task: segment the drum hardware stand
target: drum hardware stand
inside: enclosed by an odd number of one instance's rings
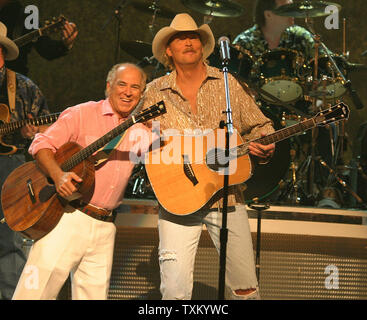
[[[153,13],[151,22],[150,22],[148,27],[152,35],[153,38],[155,34],[155,25],[157,14],[160,10],[159,5],[159,0],[153,0],[153,2],[151,6],[149,8],[153,10]]]
[[[256,274],[258,281],[259,285],[260,283],[260,260],[261,240],[261,224],[262,212],[270,208],[270,204],[261,205],[263,204],[253,204],[249,205],[249,207],[257,212],[257,231],[256,252],[256,261],[255,259]]]
[[[122,15],[122,10],[125,6],[129,4],[130,0],[122,0],[119,4],[114,10],[114,16],[117,20],[116,33],[116,39],[115,58],[115,63],[118,63],[120,60],[120,50],[121,30],[121,25],[123,14]],[[102,28],[103,31],[112,20],[112,16],[105,24]]]
[[[295,155],[291,154],[292,159],[291,165],[291,169],[292,175],[291,180],[287,183],[285,188],[283,192],[279,196],[276,201],[281,203],[287,199],[287,198],[291,200],[291,204],[300,204],[302,201],[302,196],[308,198],[309,198],[303,188],[299,185],[304,179],[310,166],[311,160],[311,156],[309,156],[303,161],[301,165],[297,168],[295,161],[293,160]]]
[[[315,40],[315,49],[319,46],[321,46],[324,50],[326,54],[327,55],[332,67],[336,73],[337,74],[341,77],[343,85],[349,92],[351,97],[354,104],[357,109],[362,109],[364,106],[357,93],[352,87],[352,84],[350,80],[346,78],[337,65],[335,61],[325,44],[321,41],[320,36],[315,34],[313,27],[310,25],[309,20],[310,19],[306,18],[306,23],[309,28],[309,30],[313,36]],[[315,70],[316,68],[317,62],[316,58],[318,58],[318,50],[316,49],[315,58]],[[315,81],[318,79],[316,78],[313,80]]]
[[[364,204],[363,200],[354,192],[350,186],[348,186],[346,182],[340,178],[336,172],[326,164],[327,163],[320,158],[319,161],[321,165],[327,169],[328,169],[329,173],[334,176],[337,182],[348,192],[354,197],[359,204],[363,206]]]

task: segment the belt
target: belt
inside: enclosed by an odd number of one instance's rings
[[[74,200],[69,203],[72,207],[73,207],[77,209],[91,217],[105,222],[114,222],[115,218],[115,215],[113,214],[113,210],[108,210],[103,208],[99,208],[95,206],[85,203],[80,200]]]

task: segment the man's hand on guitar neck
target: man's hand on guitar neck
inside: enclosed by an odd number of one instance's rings
[[[63,32],[63,41],[65,45],[69,50],[71,49],[76,38],[78,34],[78,31],[76,26],[74,23],[66,21],[63,27],[62,34]]]
[[[31,139],[32,140],[34,138],[35,134],[39,132],[39,127],[30,124],[26,124],[26,125],[22,127],[20,131],[22,136],[27,139]],[[26,116],[30,119],[32,119],[33,118],[31,114],[29,114]]]
[[[259,164],[265,164],[269,162],[274,153],[275,149],[275,145],[274,143],[266,145],[254,142],[251,142],[248,148],[250,152],[250,154],[258,158],[259,162]],[[261,136],[263,137],[267,135],[262,133]]]
[[[27,139],[29,139],[33,140],[33,137],[34,139],[36,133],[43,132],[49,127],[49,124],[46,125],[36,126],[30,124],[26,124],[26,125],[22,127],[20,131],[22,136]],[[34,117],[30,114],[27,115],[28,119],[32,119]]]

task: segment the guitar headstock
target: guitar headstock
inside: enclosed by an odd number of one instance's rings
[[[150,120],[167,112],[164,101],[163,100],[145,109],[135,116],[135,121],[138,122],[144,122]]]
[[[60,17],[53,17],[52,21],[46,20],[45,23],[44,27],[40,28],[42,29],[42,34],[49,34],[53,32],[58,32],[56,31],[62,30],[64,24],[67,19],[62,15],[58,16]]]
[[[316,123],[316,124],[320,126],[339,121],[343,120],[347,120],[349,117],[350,111],[348,106],[342,102],[339,103],[327,109],[323,110],[319,112],[313,117]]]

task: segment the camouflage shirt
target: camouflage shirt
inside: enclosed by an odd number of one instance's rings
[[[11,111],[10,122],[27,119],[27,114],[31,114],[33,117],[37,117],[41,115],[49,114],[49,112],[45,98],[36,84],[28,78],[16,72],[16,94],[15,109],[13,113]],[[5,143],[18,146],[21,150],[29,144],[30,140],[25,139],[20,135],[20,130],[16,130],[14,133],[6,135],[2,139]],[[0,69],[0,103],[9,106],[8,100],[6,80],[6,68],[4,67]],[[6,119],[1,119],[3,123]]]
[[[280,40],[279,48],[292,49],[302,53],[306,61],[310,60],[314,57],[315,49],[315,42],[311,33],[304,28],[296,25],[287,28],[283,33]],[[262,32],[258,25],[256,23],[254,26],[236,36],[233,42],[234,45],[238,45],[247,50],[257,59],[266,51],[270,50]],[[319,54],[325,53],[321,47]]]

